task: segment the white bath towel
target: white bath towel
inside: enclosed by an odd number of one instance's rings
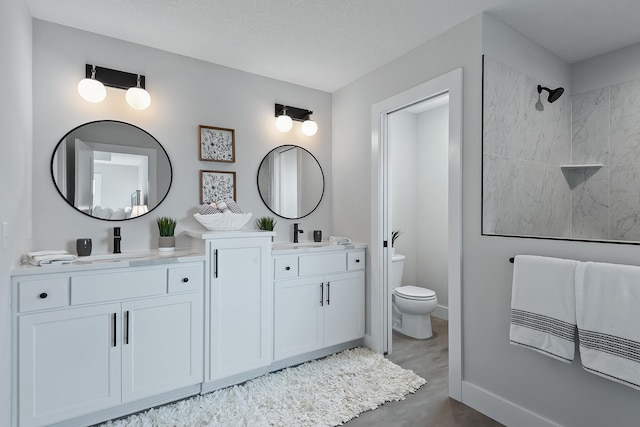
[[[640,390],[640,267],[589,262],[580,264],[576,273],[576,310],[580,355],[584,369],[590,372]]]
[[[573,360],[575,352],[575,343],[574,338],[576,326],[574,290],[575,272],[578,261],[563,259],[524,255],[515,256],[512,289],[510,342],[536,351],[567,363]]]
[[[29,264],[40,266],[53,265],[66,264],[71,262],[77,259],[77,256],[61,250],[62,251],[43,251],[31,252],[27,253],[26,259]]]

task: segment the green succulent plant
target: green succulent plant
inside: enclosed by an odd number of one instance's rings
[[[260,230],[271,231],[273,231],[275,226],[277,222],[273,217],[263,217],[257,218],[255,222],[257,226]]]
[[[175,218],[167,217],[157,217],[157,222],[159,229],[160,236],[167,237],[174,236],[174,232],[176,227],[177,221]]]

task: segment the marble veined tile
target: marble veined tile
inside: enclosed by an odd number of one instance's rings
[[[483,234],[521,234],[522,216],[522,161],[493,155],[485,154],[483,158]]]
[[[611,167],[610,210],[611,238],[618,240],[631,240],[636,241],[640,240],[640,164],[628,164],[624,165],[615,165]]]
[[[485,234],[497,234],[497,229],[499,190],[500,187],[499,180],[502,176],[498,172],[498,167],[499,157],[491,154],[483,154],[483,181],[482,194],[483,198],[482,203],[482,218],[483,222],[481,231]]]
[[[571,160],[571,107],[570,97],[564,94],[554,103],[543,102],[545,108],[544,113],[544,143],[549,153],[549,157],[544,162],[556,165],[569,163]]]
[[[609,164],[609,88],[604,88],[572,96],[572,164],[591,164],[596,163]]]
[[[523,107],[522,105],[523,116],[522,125],[523,123],[524,151],[523,159],[545,163],[549,162],[551,156],[550,145],[546,144],[543,133],[544,125],[544,111],[540,111],[536,110],[535,105],[538,100],[537,85],[539,81],[529,76],[525,76],[522,91]]]
[[[484,71],[483,96],[483,153],[507,156],[517,158],[521,157],[524,142],[522,118],[522,93],[525,75],[485,55]]]
[[[616,85],[610,87],[611,113],[610,119],[611,123],[611,163],[615,164],[636,163],[640,162],[640,79]]]
[[[570,237],[590,239],[610,239],[609,214],[609,189],[610,185],[609,174],[609,167],[605,166],[599,169],[577,169],[571,171],[572,188],[571,192],[572,204],[572,233]]]
[[[570,237],[570,199],[571,195],[569,185],[559,166],[525,161],[523,167],[523,229],[521,234],[537,236]]]

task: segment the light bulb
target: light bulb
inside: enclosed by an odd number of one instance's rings
[[[318,124],[314,121],[309,119],[309,120],[304,121],[301,127],[302,133],[307,136],[312,136],[316,134],[318,129]]]
[[[106,89],[104,85],[99,81],[92,78],[83,78],[78,84],[77,88],[79,93],[82,98],[89,102],[96,103],[100,102],[104,100],[106,96]]]
[[[283,113],[283,114],[277,117],[276,120],[276,126],[279,131],[284,132],[288,132],[292,129],[293,125],[293,122],[291,118],[285,113]]]
[[[126,95],[126,100],[129,105],[133,108],[139,110],[143,110],[149,107],[151,102],[151,98],[149,94],[146,90],[139,87],[132,87],[127,90]]]

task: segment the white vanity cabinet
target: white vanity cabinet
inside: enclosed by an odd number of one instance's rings
[[[18,397],[14,404],[14,424],[21,426],[41,426],[69,420],[111,408],[115,412],[104,415],[105,419],[125,414],[117,412],[119,406],[202,383],[203,325],[203,262],[190,262],[166,265],[69,271],[60,268],[57,273],[47,273],[44,268],[34,270],[32,275],[23,273],[13,276],[14,336],[14,389]]]
[[[281,360],[335,345],[359,339],[364,336],[364,278],[365,256],[364,249],[352,251],[338,250],[326,253],[274,256],[274,360]]]
[[[272,290],[270,276],[271,266],[271,232],[234,231],[229,232],[189,233],[196,246],[204,245],[209,267],[206,276],[205,297],[206,301],[205,328],[205,383],[202,390],[208,391],[229,383],[249,372],[269,366],[272,361],[272,329]]]

